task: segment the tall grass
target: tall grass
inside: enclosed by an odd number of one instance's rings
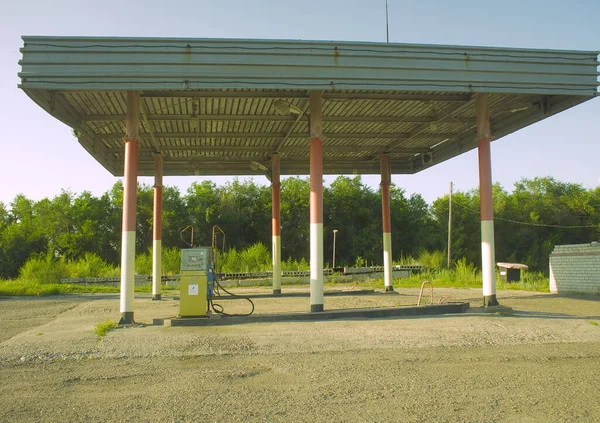
[[[88,286],[54,283],[45,283],[43,284],[28,282],[20,280],[13,280],[5,281],[0,281],[0,297],[15,296],[46,296],[85,293],[114,293],[119,292],[119,288],[115,287],[101,286]]]
[[[32,256],[26,261],[19,271],[19,280],[33,284],[37,284],[58,283],[61,278],[68,277],[69,273],[66,261],[62,258],[55,258],[49,253],[42,256]]]
[[[181,250],[178,248],[170,247],[162,249],[162,273],[165,275],[172,275],[180,273],[181,255]]]
[[[93,253],[86,253],[83,258],[76,260],[67,262],[68,277],[74,278],[95,277],[114,277],[119,276],[120,272],[119,268],[109,264],[97,255]]]
[[[542,272],[537,272],[521,271],[521,280],[517,282],[508,283],[500,280],[497,274],[497,288],[503,290],[520,290],[542,292],[550,292],[549,285],[549,277],[544,276]]]
[[[264,244],[258,242],[247,248],[239,251],[234,247],[225,252],[218,251],[216,257],[216,268],[218,272],[258,272],[271,270],[272,266],[272,259],[271,253]]]
[[[173,247],[162,248],[161,255],[161,259],[162,275],[168,275],[179,274],[181,261],[181,250]],[[153,252],[151,247],[147,252],[136,255],[135,262],[135,270],[137,274],[148,275],[152,274]]]
[[[301,258],[301,260],[299,261],[290,257],[285,261],[282,261],[282,270],[287,271],[305,271],[310,269],[310,266],[308,262],[305,258]]]
[[[145,253],[137,254],[135,258],[135,273],[144,275],[148,275],[152,274],[152,249],[150,249]]]
[[[419,260],[414,258],[413,256],[407,255],[409,256],[401,255],[401,256],[398,261],[393,261],[393,265],[410,266],[415,265],[419,265],[421,264]]]
[[[441,270],[447,261],[447,257],[444,251],[435,250],[433,251],[422,251],[419,253],[418,262],[423,266],[425,270],[436,271]]]
[[[56,258],[49,254],[41,256],[31,256],[20,269],[18,280],[33,284],[48,284],[59,283],[60,279],[65,278],[98,277],[114,277],[119,275],[119,268],[109,264],[95,254],[91,253],[86,253],[84,257],[76,260],[66,260],[62,257]]]

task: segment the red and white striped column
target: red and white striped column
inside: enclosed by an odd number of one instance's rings
[[[482,251],[482,271],[484,306],[494,306],[499,304],[496,297],[495,263],[495,252],[493,210],[492,185],[491,160],[491,151],[490,146],[492,137],[489,120],[488,101],[488,96],[484,92],[476,95],[475,99],[477,119],[477,128],[479,171],[480,193],[480,204]]]
[[[126,134],[124,140],[125,150],[123,208],[122,235],[120,307],[121,317],[119,324],[134,324],[134,286],[135,264],[136,216],[138,160],[140,96],[139,92],[128,91],[127,98]]]
[[[389,154],[381,154],[381,178],[382,212],[383,240],[384,281],[385,292],[393,292],[394,290],[392,280],[392,249],[391,226],[390,199],[389,189],[391,182],[391,159]]]
[[[162,265],[161,261],[162,251],[162,201],[163,179],[163,157],[161,153],[155,153],[154,189],[153,220],[153,255],[152,278],[152,300],[161,300],[161,287]]]
[[[281,226],[280,221],[280,158],[278,154],[274,154],[272,157],[272,179],[271,189],[272,187],[272,259],[273,281],[273,289],[272,293],[276,295],[281,294],[281,243],[280,230]]]
[[[310,211],[310,300],[311,312],[322,312],[324,308],[323,252],[323,175],[322,142],[323,138],[322,129],[322,91],[310,91],[310,98]]]

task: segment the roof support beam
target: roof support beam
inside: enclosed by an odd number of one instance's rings
[[[198,156],[203,157],[202,153],[209,151],[212,156],[217,155],[213,151],[218,153],[241,152],[246,153],[273,154],[274,147],[254,147],[250,148],[245,146],[173,146],[171,147],[163,148],[162,152],[166,154],[170,152],[187,151],[193,151],[198,153]],[[383,152],[386,148],[385,146],[379,147],[374,146],[370,147],[366,147],[361,145],[333,146],[324,145],[323,148],[326,152],[357,153],[379,151]],[[429,152],[430,148],[403,148],[394,150],[394,153],[403,154],[416,154]],[[286,147],[282,147],[279,151],[282,153],[308,153],[308,146],[290,146]],[[124,150],[121,148],[109,148],[107,153],[122,155]],[[153,148],[139,148],[140,154],[153,154],[156,150]]]
[[[388,145],[388,151],[394,151],[398,147],[404,143],[422,134],[422,133],[430,128],[431,123],[439,122],[439,119],[434,122],[426,123],[419,126],[409,134],[403,140],[401,136],[397,141],[396,141]],[[453,112],[454,113],[465,105],[464,103],[460,103],[447,107],[444,111],[447,117],[451,117]],[[451,139],[459,134],[444,134],[443,138],[447,138]],[[374,155],[373,160],[377,159],[378,157]]]
[[[148,98],[279,98],[283,99],[304,98],[308,98],[308,91],[186,91],[182,92],[164,91],[144,91],[141,97]],[[397,94],[354,92],[347,92],[325,91],[323,94],[323,100],[380,100],[385,101],[389,100],[400,101],[426,101],[449,102],[467,102],[471,100],[471,95],[466,95],[420,94]]]
[[[201,133],[195,133],[185,132],[179,133],[165,132],[154,134],[157,139],[250,139],[280,139],[285,137],[285,134],[276,132],[270,133],[237,132]],[[328,139],[364,139],[368,140],[375,139],[392,139],[405,141],[419,136],[426,128],[414,133],[328,133]],[[432,133],[423,135],[423,137],[434,139],[440,139],[453,137],[461,134],[451,133]],[[98,139],[115,139],[120,138],[115,134],[99,134]],[[306,133],[291,133],[288,138],[307,138]],[[398,143],[396,142],[389,145],[388,148],[395,149]],[[249,145],[245,148],[252,148]],[[142,138],[146,134],[142,133]]]
[[[429,116],[406,116],[402,117],[390,116],[323,116],[323,121],[328,122],[352,122],[375,123],[411,123],[454,122],[462,124],[468,124],[473,122],[473,118],[460,118],[448,116],[437,119]],[[285,116],[279,115],[213,115],[202,115],[195,117],[200,121],[255,121],[286,122],[296,123],[299,119],[296,115]],[[146,109],[144,120],[153,121],[183,121],[193,119],[192,115],[172,115],[168,114],[154,115],[148,114]],[[86,122],[121,121],[125,120],[125,115],[89,115],[80,117],[80,122]]]
[[[277,152],[279,152],[282,146],[290,136],[297,124],[301,121],[303,117],[307,116],[306,113],[310,105],[310,101],[308,99],[302,109],[303,113],[296,116],[293,123],[289,124],[285,131],[285,134],[282,140],[278,144],[275,150]],[[310,122],[309,125],[310,127]]]
[[[160,144],[156,138],[154,134],[154,129],[152,125],[149,121],[148,118],[148,113],[147,108],[144,101],[140,99],[140,107],[142,116],[146,129],[146,131],[150,134],[152,142],[155,148],[156,152],[160,152]]]

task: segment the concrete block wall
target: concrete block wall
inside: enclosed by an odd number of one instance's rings
[[[600,293],[600,243],[595,242],[590,244],[557,245],[550,255],[550,292],[555,293]]]

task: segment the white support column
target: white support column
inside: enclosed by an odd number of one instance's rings
[[[134,287],[135,263],[136,217],[137,185],[138,161],[140,96],[139,92],[128,91],[127,97],[126,137],[123,139],[125,146],[124,181],[122,233],[120,306],[121,318],[119,324],[134,324]]]
[[[280,230],[281,226],[280,221],[280,158],[278,154],[274,154],[272,157],[272,213],[272,258],[273,284],[272,293],[276,295],[281,294],[281,243]]]
[[[492,136],[489,122],[488,97],[484,92],[476,95],[475,101],[476,107],[479,168],[480,196],[481,232],[482,246],[482,274],[484,306],[495,306],[499,304],[496,297],[495,262],[495,252],[492,191],[491,154],[491,140]]]
[[[322,95],[321,91],[310,91],[310,98],[310,276],[310,298],[311,312],[322,312],[324,308],[323,246],[323,176],[322,153]]]
[[[382,154],[381,157],[381,185],[380,183],[382,198],[382,218],[383,240],[384,282],[385,292],[394,292],[392,274],[392,249],[391,226],[390,199],[389,189],[391,182],[391,160],[389,154]]]
[[[153,240],[152,295],[152,300],[161,300],[161,284],[162,268],[161,264],[162,248],[162,201],[163,179],[163,156],[159,153],[155,153],[155,172],[154,195],[153,222]]]

